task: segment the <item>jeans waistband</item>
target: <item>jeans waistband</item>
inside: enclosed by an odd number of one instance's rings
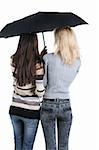
[[[69,101],[69,99],[59,99],[61,98],[52,99],[44,98],[44,101],[48,101],[55,102],[62,102]]]

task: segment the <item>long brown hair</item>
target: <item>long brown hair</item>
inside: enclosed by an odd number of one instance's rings
[[[13,75],[15,77],[18,84],[18,85],[22,86],[26,86],[24,85],[31,83],[35,85],[35,81],[36,69],[35,64],[36,66],[36,62],[40,62],[40,60],[38,48],[38,41],[36,33],[33,33],[29,34],[21,35],[19,41],[16,53],[11,57],[12,59],[12,64],[15,68]]]

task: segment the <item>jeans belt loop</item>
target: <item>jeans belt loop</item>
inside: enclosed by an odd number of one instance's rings
[[[56,97],[55,102],[58,102],[59,99],[57,98]]]

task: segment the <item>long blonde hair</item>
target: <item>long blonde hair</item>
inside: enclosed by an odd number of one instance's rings
[[[76,59],[80,57],[78,44],[77,43],[76,37],[74,31],[69,27],[65,27],[63,28],[64,27],[55,29],[54,33],[55,39],[55,44],[54,42],[55,46],[55,54],[61,55],[60,56],[61,58],[65,64],[73,64]]]

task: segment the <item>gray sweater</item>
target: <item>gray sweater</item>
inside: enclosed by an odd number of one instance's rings
[[[44,85],[46,88],[44,96],[44,98],[55,99],[53,98],[67,99],[71,98],[69,96],[69,87],[72,82],[74,79],[76,75],[79,70],[80,65],[81,63],[80,59],[78,59],[74,62],[75,63],[71,65],[67,64],[64,64],[59,56],[54,54],[55,53],[52,53],[44,55],[43,59],[45,64],[45,73],[43,83],[44,81]]]

